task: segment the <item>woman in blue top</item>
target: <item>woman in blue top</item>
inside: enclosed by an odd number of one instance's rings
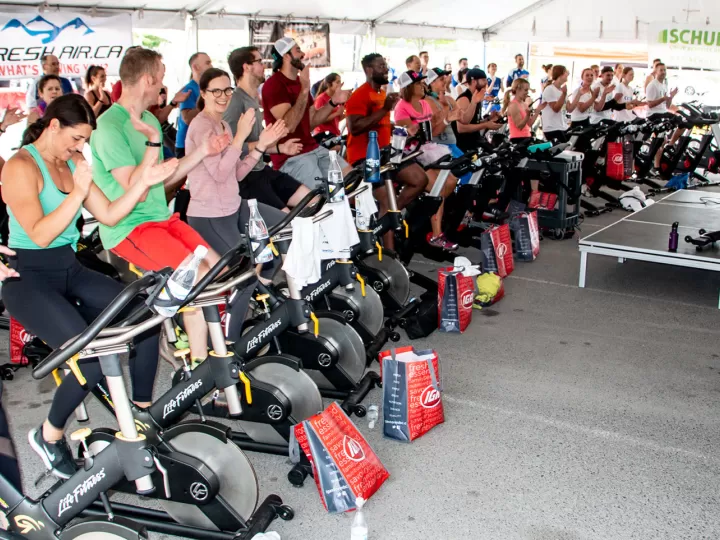
[[[494,62],[487,65],[488,84],[486,92],[486,100],[483,105],[484,113],[485,114],[501,110],[501,103],[494,104],[493,101],[499,97],[499,93],[504,89],[502,78],[496,75],[497,70],[497,66]]]
[[[146,164],[143,174],[123,196],[111,203],[93,182],[90,169],[80,153],[96,125],[93,110],[81,95],[73,94],[57,98],[48,107],[43,117],[28,127],[22,141],[23,146],[7,163],[2,171],[2,193],[9,215],[9,245],[16,253],[9,263],[19,274],[3,283],[3,299],[8,310],[27,330],[55,349],[82,332],[122,290],[122,284],[82,266],[74,256],[80,234],[75,224],[83,206],[102,223],[111,226],[127,215],[147,193],[149,187],[162,181],[173,173],[177,166],[177,160],[160,164]],[[29,443],[56,477],[67,478],[75,471],[75,464],[63,434],[66,422],[87,395],[74,376],[67,376],[57,390],[47,419],[41,427],[29,433]],[[136,338],[130,365],[133,382],[133,399],[138,406],[149,406],[158,357],[157,332],[149,332]],[[103,376],[96,358],[79,362],[89,388],[93,388]]]

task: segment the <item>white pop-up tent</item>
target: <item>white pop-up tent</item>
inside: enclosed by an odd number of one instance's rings
[[[244,28],[248,19],[279,19],[291,21],[330,22],[331,32],[390,37],[518,41],[626,41],[647,42],[648,23],[656,21],[698,24],[720,27],[720,3],[716,0],[604,0],[600,2],[589,0],[478,0],[472,3],[465,0],[364,0],[360,2],[312,2],[305,0],[247,0],[240,2],[229,0],[62,0],[45,3],[48,8],[107,11],[133,11],[136,25],[183,29],[185,17],[190,16],[194,22],[193,28]],[[32,5],[43,6],[33,1],[17,0],[0,5],[2,9]]]

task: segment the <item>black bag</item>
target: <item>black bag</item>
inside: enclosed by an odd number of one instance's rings
[[[422,296],[416,309],[409,315],[405,319],[406,323],[404,328],[407,334],[410,339],[417,339],[429,336],[434,331],[438,328],[438,305],[436,297]]]

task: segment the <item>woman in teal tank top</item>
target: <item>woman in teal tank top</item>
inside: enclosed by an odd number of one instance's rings
[[[127,215],[146,194],[150,186],[161,182],[176,170],[177,160],[146,167],[138,179],[122,197],[110,202],[92,180],[91,171],[80,153],[96,125],[93,110],[80,95],[61,96],[50,104],[42,118],[28,127],[23,138],[23,146],[7,163],[2,171],[3,199],[7,205],[10,229],[9,244],[16,253],[9,265],[20,274],[3,284],[3,299],[8,310],[27,330],[55,349],[82,332],[122,290],[122,284],[82,266],[74,256],[79,235],[75,224],[83,206],[101,223],[111,226]],[[73,375],[65,378],[56,391],[47,420],[28,434],[29,442],[48,469],[61,478],[68,478],[75,470],[75,464],[63,434],[66,422],[87,395]],[[149,406],[158,357],[157,332],[137,337],[130,365],[133,382],[133,399],[138,406]],[[96,358],[81,362],[81,369],[91,389],[103,377]]]

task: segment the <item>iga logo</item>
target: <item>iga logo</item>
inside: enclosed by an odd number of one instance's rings
[[[95,32],[80,18],[76,18],[59,27],[43,17],[39,15],[26,23],[24,23],[17,19],[11,19],[0,31],[4,31],[8,29],[20,28],[26,32],[31,37],[42,36],[41,43],[46,44],[52,42],[65,30],[69,28],[79,29],[84,28],[83,36]]]
[[[355,462],[359,462],[365,459],[364,451],[360,443],[345,434],[343,442],[343,449],[345,454],[350,460]]]
[[[431,385],[422,392],[420,402],[422,407],[427,408],[434,408],[439,404],[441,399],[440,392]]]
[[[497,251],[497,256],[502,257],[504,257],[507,253],[507,246],[504,242],[497,247],[496,253]]]
[[[29,333],[24,329],[22,329],[19,334],[20,339],[24,345],[30,342],[34,337],[33,335]]]
[[[623,157],[621,154],[617,154],[613,156],[612,159],[613,164],[619,165],[623,164]]]
[[[468,308],[472,306],[473,300],[473,291],[466,291],[462,296],[461,300],[461,304],[463,308]]]

